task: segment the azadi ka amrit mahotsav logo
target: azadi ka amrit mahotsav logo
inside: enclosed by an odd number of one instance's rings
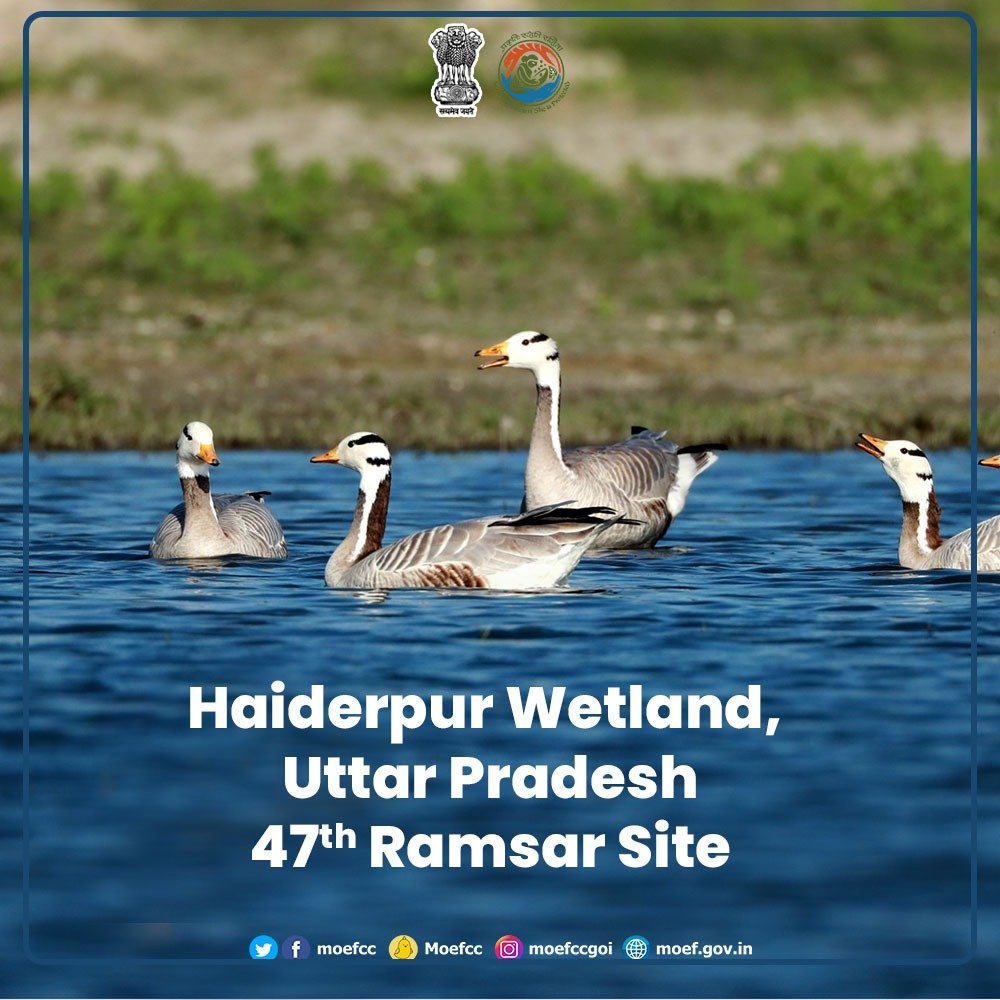
[[[505,92],[525,110],[545,110],[561,98],[566,84],[564,64],[558,49],[562,48],[556,39],[550,36],[533,38],[534,32],[526,35],[513,35],[504,44],[498,70],[499,80]]]

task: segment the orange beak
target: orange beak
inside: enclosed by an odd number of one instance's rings
[[[208,444],[203,444],[199,449],[198,454],[198,458],[207,464],[217,468],[221,463],[218,458],[213,446]]]
[[[884,457],[885,452],[886,440],[862,433],[858,435],[859,440],[854,443],[856,447],[875,457],[880,459]]]
[[[978,463],[983,466],[996,468],[1000,468],[1000,455],[991,457],[982,460]]]
[[[485,363],[478,366],[480,370],[496,367],[502,367],[507,365],[509,361],[507,354],[507,346],[508,342],[505,341],[489,347],[476,351],[474,357],[495,357],[497,360]]]
[[[310,458],[310,463],[331,463],[336,464],[340,462],[336,447],[324,453],[316,455]]]

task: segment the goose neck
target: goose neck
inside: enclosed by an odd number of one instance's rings
[[[391,486],[391,474],[387,471],[377,476],[362,475],[353,520],[349,532],[331,558],[341,565],[350,566],[381,548],[386,526]]]
[[[900,539],[901,562],[904,552],[921,558],[928,556],[943,544],[939,529],[941,510],[933,489],[927,495],[918,500],[903,500],[903,522]]]
[[[557,373],[556,378],[536,382],[537,399],[535,420],[533,427],[528,460],[530,466],[539,463],[546,465],[554,463],[564,470],[559,427],[561,383]]]
[[[181,476],[180,480],[185,510],[185,532],[189,530],[194,526],[203,526],[208,523],[218,528],[218,519],[212,497],[209,477],[206,473],[192,476]]]

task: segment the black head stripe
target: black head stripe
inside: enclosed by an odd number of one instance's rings
[[[932,474],[928,473],[917,473],[918,478],[927,481],[931,481],[933,478]]]
[[[189,440],[194,440],[188,429],[188,424],[183,429],[183,433],[185,437]]]
[[[547,355],[546,360],[554,361],[559,359],[559,352],[555,351],[554,353]]]
[[[367,464],[374,466],[391,466],[391,458],[375,457],[368,457],[366,460]]]
[[[918,448],[910,449],[910,454],[915,456],[924,457],[926,458],[926,454]]]
[[[529,343],[537,343],[551,339],[546,334],[542,333],[537,333],[532,337],[530,338]]]
[[[349,442],[349,446],[353,447],[356,445],[360,446],[366,444],[377,443],[385,445],[386,443],[381,437],[375,434],[368,434],[361,437],[353,439]]]

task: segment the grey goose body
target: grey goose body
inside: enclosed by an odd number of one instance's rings
[[[211,428],[199,421],[186,424],[177,442],[177,468],[184,500],[164,516],[149,547],[150,556],[159,560],[213,558],[231,555],[242,555],[260,558],[284,558],[287,554],[287,546],[281,526],[263,501],[268,491],[212,495],[208,468],[221,465],[214,448],[214,438]]]
[[[537,402],[525,472],[523,509],[568,499],[578,506],[606,506],[622,513],[625,519],[603,533],[593,548],[612,549],[651,547],[661,538],[685,506],[693,480],[717,461],[721,445],[702,445],[681,448],[663,433],[636,427],[628,439],[608,445],[582,447],[563,452],[559,432],[561,382],[558,347],[552,337],[527,330],[499,344],[475,352],[478,357],[496,358],[479,366],[483,369],[499,367],[527,368],[535,375]]]
[[[312,458],[311,462],[340,464],[360,472],[361,480],[353,521],[347,535],[327,561],[324,577],[329,587],[355,589],[438,588],[485,588],[509,590],[549,589],[565,581],[587,549],[621,517],[613,511],[574,509],[558,503],[518,515],[481,517],[422,530],[383,547],[391,486],[391,456],[384,440],[370,432],[358,432],[345,438],[336,448]]]

